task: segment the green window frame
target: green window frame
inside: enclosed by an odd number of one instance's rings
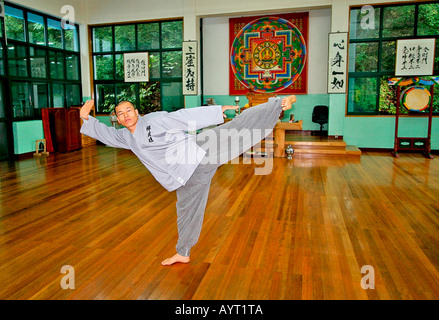
[[[0,19],[0,78],[5,84],[5,89],[8,93],[6,105],[10,106],[6,112],[6,117],[13,121],[23,121],[41,119],[41,108],[54,107],[58,108],[79,105],[82,101],[82,93],[79,36],[79,25],[66,22],[63,28],[61,19],[47,14],[22,7],[8,2],[4,4],[5,10],[5,17]]]
[[[184,101],[182,91],[182,59],[183,23],[182,19],[168,20],[91,26],[91,34],[93,70],[93,85],[95,96],[95,102],[98,113],[110,113],[118,102],[125,100],[133,102],[141,114],[162,110],[167,111],[174,111],[184,107]],[[123,54],[134,52],[149,52],[149,82],[124,82],[124,71]]]
[[[439,0],[434,2],[406,3],[402,4],[369,6],[351,6],[350,11],[349,54],[347,104],[347,115],[393,115],[396,111],[396,95],[395,88],[388,85],[388,79],[394,76],[396,44],[398,39],[436,38],[436,54],[434,68],[434,74],[439,76]],[[435,90],[433,112],[439,112],[439,90]]]

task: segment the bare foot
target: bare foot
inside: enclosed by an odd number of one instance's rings
[[[296,96],[294,95],[292,95],[287,97],[282,100],[282,110],[284,110],[284,111],[292,108],[292,104],[296,102]]]
[[[187,263],[190,261],[190,257],[188,257],[180,255],[178,253],[176,254],[170,258],[164,260],[161,264],[164,266],[173,265],[171,264],[178,263]]]

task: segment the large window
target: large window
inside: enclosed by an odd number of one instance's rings
[[[93,71],[97,112],[110,112],[118,102],[125,100],[133,102],[142,114],[160,110],[171,111],[183,108],[182,81],[182,56],[183,25],[181,20],[117,25],[97,26],[91,28],[92,40]],[[132,83],[124,82],[124,53],[132,52],[149,52],[149,82]]]
[[[432,3],[415,3],[387,6],[359,7],[351,8],[350,13],[349,75],[347,115],[364,115],[395,114],[396,108],[396,99],[395,88],[388,85],[388,79],[394,75],[396,44],[397,39],[428,38],[436,38],[435,74],[439,76],[439,2]],[[439,90],[435,90],[435,100],[434,111],[439,111]]]
[[[0,35],[0,77],[7,83],[6,88],[9,92],[9,103],[10,109],[7,113],[9,118],[15,121],[34,119],[39,119],[41,115],[40,109],[50,107],[66,107],[80,104],[82,100],[81,96],[80,65],[78,25],[66,23],[62,28],[61,19],[27,9],[8,3],[5,7],[5,15],[0,24],[0,30],[5,30]]]

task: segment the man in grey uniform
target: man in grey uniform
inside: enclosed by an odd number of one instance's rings
[[[275,98],[266,103],[248,109],[231,121],[220,126],[216,126],[224,122],[224,110],[237,109],[237,106],[212,106],[183,109],[173,112],[155,112],[140,117],[132,102],[124,101],[116,106],[115,111],[118,121],[126,128],[116,129],[101,123],[89,114],[94,104],[93,100],[88,100],[80,110],[80,115],[84,122],[80,132],[96,139],[107,145],[131,150],[164,188],[170,191],[176,190],[177,198],[177,224],[179,237],[176,248],[177,254],[163,261],[161,265],[171,265],[178,262],[187,264],[190,260],[190,250],[197,242],[201,231],[211,180],[219,166],[231,160],[247,150],[267,136],[274,127],[282,111],[289,109],[296,100],[295,96],[290,96],[282,100]],[[247,137],[232,139],[228,142],[221,138],[223,132],[229,130],[242,130],[247,128],[251,134]],[[202,131],[197,135],[188,133],[211,126],[216,127]],[[225,144],[238,144],[238,148],[219,148]],[[226,139],[229,140],[230,136],[226,134]]]

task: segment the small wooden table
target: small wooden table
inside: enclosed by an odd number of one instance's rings
[[[274,156],[277,157],[286,157],[286,155],[284,151],[285,145],[285,131],[288,130],[302,130],[303,119],[299,121],[294,123],[284,122],[279,122],[275,125],[274,130]]]

